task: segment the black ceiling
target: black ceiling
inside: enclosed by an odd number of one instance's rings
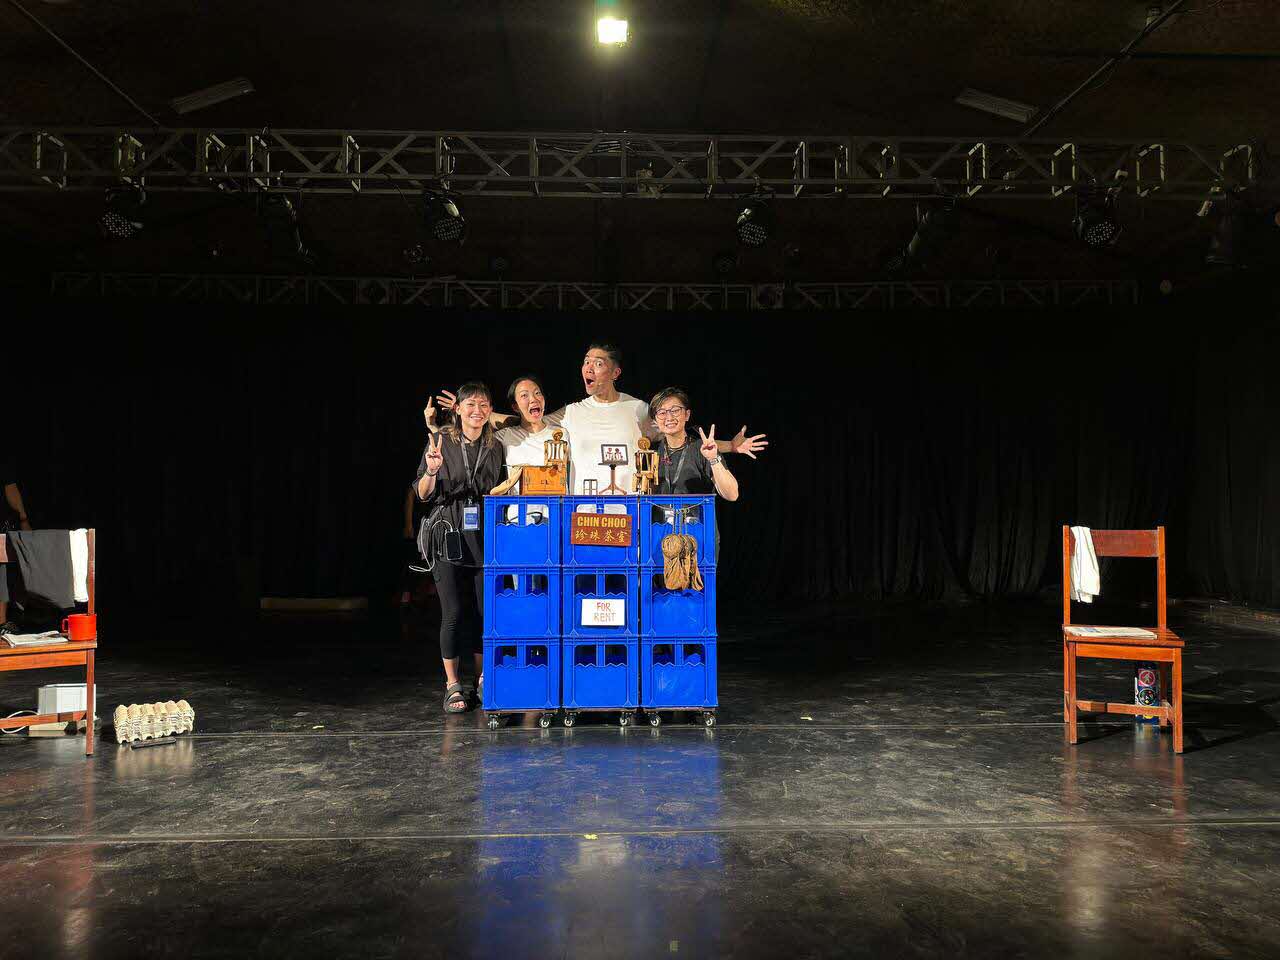
[[[21,0],[22,4],[147,109],[165,119],[169,99],[236,76],[249,77],[257,92],[185,117],[184,124],[284,127],[565,130],[593,129],[938,134],[1017,133],[1019,125],[954,104],[961,88],[973,87],[1047,108],[1143,29],[1149,3],[1111,0],[633,0],[627,5],[633,39],[624,49],[601,49],[593,38],[593,3],[498,0],[283,4],[248,0],[156,3],[139,0]],[[1275,139],[1280,60],[1233,55],[1280,53],[1280,15],[1275,0],[1196,0],[1139,48],[1147,57],[1125,62],[1056,118],[1044,132],[1071,136],[1174,137],[1211,142]],[[0,199],[1,240],[81,263],[210,269],[203,258],[220,237],[243,253],[252,219],[187,198],[168,207],[172,237],[121,255],[92,244],[76,200],[22,193]],[[0,124],[111,124],[139,122],[131,108],[11,6],[0,0]],[[515,267],[585,277],[596,268],[601,214],[589,200],[529,207],[529,202],[490,200],[467,212],[477,223],[468,252],[447,255],[440,268],[480,270],[485,250],[501,245],[514,253]],[[616,227],[637,231],[632,273],[697,273],[720,241],[719,221],[730,212],[696,204],[696,211],[625,211],[606,214]],[[315,201],[308,212],[327,231],[335,269],[393,272],[409,212],[383,200]],[[814,269],[868,272],[894,229],[910,234],[908,209],[817,210],[818,200],[791,217],[796,240],[811,250],[838,243],[818,257]],[[1062,212],[1047,205],[1008,214],[1030,225],[1025,240],[1044,270],[1075,269],[1060,249]],[[1188,210],[1142,212],[1158,232],[1129,231],[1130,249],[1106,268],[1123,270],[1187,226]],[[693,258],[681,269],[678,257],[652,255],[679,246]],[[245,269],[266,255],[259,251],[243,257]],[[560,259],[542,254],[562,240]],[[1056,244],[1036,247],[1044,231]]]

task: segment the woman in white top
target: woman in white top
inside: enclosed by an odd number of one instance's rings
[[[553,424],[547,419],[545,398],[538,378],[532,375],[523,375],[515,379],[508,389],[507,396],[509,407],[520,419],[518,425],[505,426],[496,432],[495,437],[503,448],[509,478],[521,466],[542,466],[545,462],[544,443],[551,439],[553,426],[564,431],[558,424]],[[518,487],[511,493],[519,493]]]

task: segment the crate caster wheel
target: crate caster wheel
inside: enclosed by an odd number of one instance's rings
[[[572,713],[566,713],[563,720],[564,727],[569,728],[573,727],[576,722],[576,714]]]
[[[489,730],[497,730],[501,724],[500,716],[494,715],[488,715],[486,719],[487,726]]]
[[[619,717],[619,726],[624,728],[630,725],[633,717],[630,713],[622,713]]]
[[[543,729],[547,729],[551,726],[552,720],[552,716],[548,714],[544,714],[539,717],[539,727]]]
[[[714,712],[706,712],[703,716],[703,721],[706,727],[710,728],[716,726],[716,716]]]
[[[661,716],[656,712],[649,715],[649,722],[652,727],[657,728],[661,726]]]

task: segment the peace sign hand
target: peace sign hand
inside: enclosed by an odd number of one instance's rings
[[[709,461],[713,460],[719,455],[717,445],[714,434],[715,426],[713,423],[706,434],[701,428],[697,428],[701,440],[700,451],[703,456]]]
[[[443,463],[442,448],[443,436],[438,434],[429,438],[424,458],[426,470],[426,475],[433,477],[439,473]]]

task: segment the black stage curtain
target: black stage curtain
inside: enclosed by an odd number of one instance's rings
[[[592,338],[615,339],[627,353],[620,388],[645,398],[669,383],[686,386],[694,397],[694,422],[729,437],[743,422],[773,441],[762,459],[731,458],[744,490],[740,503],[723,505],[720,590],[729,598],[919,597],[933,599],[1004,597],[1051,591],[1058,582],[1063,522],[1102,527],[1169,526],[1172,587],[1276,605],[1279,516],[1273,332],[1246,331],[1227,340],[1170,334],[1167,312],[946,314],[594,315],[412,312],[369,308],[341,313],[179,314],[172,306],[100,307],[90,334],[62,333],[9,375],[5,449],[14,453],[30,511],[41,526],[97,526],[104,594],[129,602],[214,610],[261,595],[389,597],[395,590],[403,497],[424,443],[420,409],[430,392],[473,378],[489,381],[501,403],[510,380],[523,371],[541,374],[553,405],[581,397],[580,359]]]

